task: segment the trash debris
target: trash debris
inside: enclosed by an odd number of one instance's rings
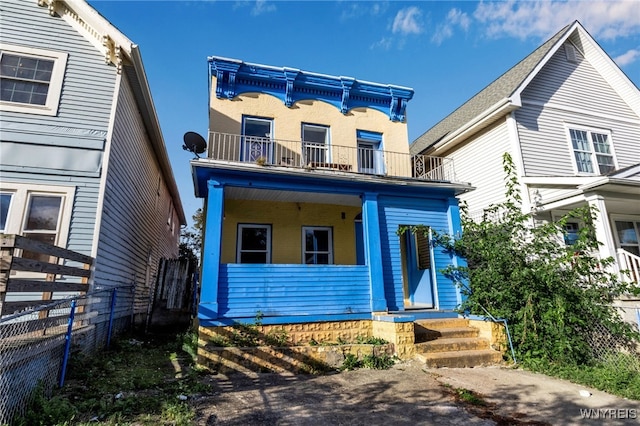
[[[585,397],[590,397],[592,395],[591,392],[590,392],[586,390],[580,390],[579,393],[581,396],[587,398]]]
[[[122,392],[119,393],[115,395],[115,399],[120,399],[124,396]]]
[[[185,401],[189,398],[185,395],[178,395],[178,397],[177,398],[182,401]]]

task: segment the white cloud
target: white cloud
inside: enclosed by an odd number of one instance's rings
[[[342,11],[340,17],[341,20],[357,19],[363,16],[378,16],[383,14],[387,10],[388,4],[384,2],[376,2],[372,3],[364,2],[355,2],[352,1],[343,3],[347,6]]]
[[[628,65],[634,62],[640,58],[640,49],[631,49],[625,53],[612,59],[621,67]]]
[[[393,43],[392,39],[387,37],[383,37],[383,38],[376,42],[371,45],[370,48],[371,50],[380,49],[385,50],[389,50],[391,47]]]
[[[456,8],[449,10],[446,19],[444,23],[438,25],[434,34],[430,40],[437,44],[441,44],[445,40],[453,36],[454,29],[457,25],[466,32],[469,28],[471,23],[471,19],[467,14]]]
[[[517,2],[513,0],[505,2],[481,2],[477,7],[474,13],[474,19],[486,25],[485,33],[490,37],[496,37],[509,36],[524,39],[531,36],[545,38],[551,35],[566,25],[578,20],[585,26],[594,37],[606,40],[610,40],[620,37],[624,37],[640,32],[640,1],[630,0],[599,1],[577,0],[564,1],[560,0]]]
[[[267,1],[265,0],[256,0],[256,1],[252,9],[251,14],[252,16],[256,16],[260,15],[264,13],[274,12],[276,10],[276,6],[275,5],[271,3],[267,3]]]
[[[421,22],[421,11],[417,7],[414,6],[402,9],[398,12],[393,21],[392,30],[393,33],[410,34],[419,34],[423,32],[423,28]]]

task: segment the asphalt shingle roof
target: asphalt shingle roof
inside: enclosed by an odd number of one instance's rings
[[[501,100],[509,98],[522,84],[547,54],[566,33],[573,24],[569,24],[540,46],[534,51],[462,105],[415,140],[410,147],[410,151],[413,156],[419,154],[449,134],[457,130]]]

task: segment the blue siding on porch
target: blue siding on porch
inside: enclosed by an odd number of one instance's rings
[[[219,318],[254,317],[259,310],[264,316],[345,314],[370,312],[370,300],[369,271],[367,266],[321,265],[305,265],[221,264],[219,275],[218,306]]]
[[[446,199],[434,199],[382,196],[378,199],[381,228],[381,242],[385,289],[385,296],[387,300],[387,306],[390,311],[404,310],[403,293],[403,284],[400,239],[397,233],[398,227],[402,225],[426,225],[439,232],[449,232],[449,223],[447,213],[448,205]],[[440,248],[435,248],[434,253],[437,285],[437,301],[439,309],[453,309],[458,305],[455,285],[438,271],[451,263],[452,259]]]

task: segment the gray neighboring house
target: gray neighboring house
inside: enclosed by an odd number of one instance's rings
[[[632,269],[631,277],[623,276],[637,282],[640,275],[640,91],[577,20],[561,30],[524,59],[414,141],[410,147],[411,155],[423,154],[453,157],[458,180],[469,182],[478,189],[459,196],[468,203],[471,215],[477,214],[490,205],[504,200],[504,174],[502,164],[502,154],[508,152],[515,161],[523,195],[523,210],[532,211],[542,220],[555,218],[578,206],[589,205],[596,207],[600,211],[596,224],[598,239],[603,243],[599,254],[604,257],[612,256],[618,260],[618,269]],[[580,223],[570,223],[568,227],[569,237],[580,228]]]
[[[146,313],[159,259],[177,257],[180,228],[186,220],[161,131],[138,47],[83,0],[3,0],[0,6],[0,54],[1,76],[0,121],[0,233],[25,235],[95,257],[95,267],[89,289],[128,284],[136,286],[132,302],[138,319]]]

